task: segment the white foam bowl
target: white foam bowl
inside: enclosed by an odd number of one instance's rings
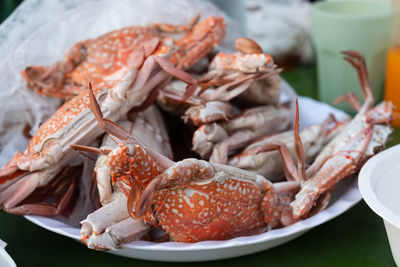
[[[371,209],[383,219],[390,245],[393,257],[397,265],[400,266],[400,211],[400,201],[394,201],[400,199],[399,195],[400,193],[400,172],[396,170],[400,170],[400,145],[396,145],[380,153],[373,157],[364,165],[359,174],[359,188],[362,196]]]

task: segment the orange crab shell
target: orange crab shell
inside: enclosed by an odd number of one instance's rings
[[[78,95],[72,98],[61,106],[39,129],[36,133],[31,139],[26,150],[23,152],[16,155],[17,160],[19,163],[37,160],[41,158],[48,153],[48,150],[51,150],[53,142],[58,142],[54,139],[48,138],[55,135],[62,130],[81,113],[84,109],[88,108],[89,98],[87,91],[85,90]],[[99,86],[94,92],[97,95],[103,92],[104,88]]]
[[[177,242],[195,242],[207,240],[224,240],[244,235],[251,235],[260,233],[260,227],[264,225],[264,217],[259,205],[263,199],[263,195],[260,190],[259,186],[249,181],[233,179],[227,179],[222,182],[211,181],[204,183],[193,181],[186,185],[176,185],[166,189],[156,191],[153,202],[155,217],[158,221],[159,225]]]
[[[75,83],[82,86],[88,84],[89,81],[95,86],[102,81],[104,76],[108,76],[119,71],[120,68],[127,65],[128,60],[133,51],[137,50],[143,43],[160,35],[152,28],[136,26],[132,26],[113,31],[92,40],[88,40],[84,42],[86,49],[86,59],[65,77],[70,79]]]
[[[109,77],[118,76],[118,73],[122,67],[127,65],[130,56],[147,42],[152,39],[160,39],[169,38],[163,32],[169,32],[164,30],[166,25],[163,23],[161,29],[158,24],[147,26],[130,26],[107,33],[97,38],[79,42],[72,46],[67,53],[63,61],[56,62],[53,66],[48,67],[36,66],[30,66],[22,71],[22,76],[27,80],[29,88],[43,95],[47,95],[64,98],[78,94],[90,81],[95,88],[100,83],[106,80],[104,77]],[[211,50],[213,46],[217,45],[225,35],[225,25],[222,17],[209,17],[204,20],[196,24],[188,34],[181,39],[174,42],[179,49],[169,60],[179,68],[189,68],[206,55]],[[172,26],[172,28],[181,29],[177,32],[189,31],[192,26]]]
[[[146,187],[153,177],[159,175],[162,171],[158,166],[156,162],[148,154],[144,149],[137,145],[134,147],[135,151],[134,153],[129,153],[129,148],[125,145],[120,143],[118,148],[114,149],[107,157],[107,160],[110,167],[110,172],[112,179],[112,183],[120,182],[124,183],[127,188],[131,187],[133,183],[138,183],[142,189]],[[128,198],[128,191],[124,191],[125,194]]]
[[[177,242],[195,242],[205,240],[224,240],[243,235],[251,235],[260,233],[264,225],[274,220],[279,215],[272,212],[270,218],[264,215],[264,211],[269,211],[269,204],[260,204],[266,201],[271,202],[271,209],[273,205],[273,194],[265,194],[273,189],[268,182],[259,185],[252,181],[232,178],[214,179],[197,181],[192,178],[188,184],[172,184],[168,188],[156,190],[152,202],[152,212],[148,212],[144,218],[145,221],[163,229]],[[129,198],[129,190],[134,183],[138,183],[143,191],[152,179],[163,172],[158,166],[156,161],[142,148],[138,145],[134,146],[135,152],[130,154],[127,146],[119,143],[119,147],[115,149],[108,155],[108,159],[112,177],[114,182],[119,184],[122,191]]]

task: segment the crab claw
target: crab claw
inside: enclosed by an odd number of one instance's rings
[[[132,187],[130,195],[128,199],[128,210],[130,215],[135,219],[140,219],[144,217],[150,209],[154,195],[158,186],[159,186],[161,182],[161,178],[157,177],[150,182],[143,192],[139,191],[137,185],[136,187]],[[134,210],[133,208],[134,205]]]
[[[223,39],[226,33],[225,30],[225,25],[224,21],[222,17],[214,17],[210,16],[195,25],[189,33],[184,37],[176,42],[177,46],[180,47],[180,51],[170,60],[174,63],[177,63],[177,67],[180,68],[187,69],[192,66],[209,53],[215,45],[216,46]]]
[[[21,74],[26,80],[29,88],[38,93],[42,95],[51,95],[57,97],[64,98],[67,96],[71,97],[73,94],[68,86],[63,87],[63,83],[66,75],[72,71],[78,65],[82,62],[86,56],[86,46],[84,42],[79,42],[72,47],[67,53],[64,60],[59,62],[50,67],[34,66],[29,66],[24,69]],[[80,91],[80,89],[76,91]]]
[[[368,73],[365,60],[362,54],[356,51],[350,50],[346,50],[341,53],[345,55],[344,59],[347,61],[356,69],[361,87],[361,92],[363,96],[364,100],[364,106],[368,109],[372,108],[374,103],[374,99],[371,88],[368,76]]]

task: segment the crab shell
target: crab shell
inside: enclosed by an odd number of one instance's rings
[[[236,170],[218,167],[215,164],[209,178],[205,180],[194,177],[184,184],[177,184],[167,188],[156,191],[153,202],[153,210],[158,223],[171,237],[175,242],[196,242],[206,240],[224,240],[233,238],[238,236],[258,234],[262,231],[262,226],[272,222],[274,217],[269,206],[269,201],[276,202],[274,195],[269,193],[274,189],[262,176],[254,176],[250,179]]]
[[[164,188],[156,190],[152,203],[152,211],[147,213],[144,219],[145,221],[163,229],[177,242],[195,242],[203,240],[224,240],[238,236],[258,234],[263,230],[262,226],[270,225],[272,228],[280,223],[280,211],[276,207],[278,199],[274,193],[273,185],[263,177],[237,168],[216,164],[212,165],[205,161],[194,159],[186,159],[173,165],[165,171],[160,168],[155,160],[140,146],[131,147],[121,144],[108,155],[108,157],[113,183],[117,183],[129,200],[130,189],[137,184],[143,191],[155,177],[160,176],[177,177],[168,179],[173,183]],[[187,182],[181,176],[189,176]]]
[[[49,95],[57,97],[70,97],[77,94],[86,88],[90,81],[95,87],[104,81],[111,78],[119,73],[123,67],[127,65],[129,59],[132,52],[138,49],[146,42],[154,38],[159,36],[156,30],[146,27],[135,26],[124,28],[107,33],[95,39],[91,39],[79,42],[70,48],[65,57],[64,61],[56,63],[51,68],[31,66],[22,71],[22,76],[27,80],[29,88],[43,95]],[[37,82],[36,76],[45,71],[53,71],[60,74],[61,77],[49,74],[42,82]]]
[[[158,165],[156,161],[140,146],[130,147],[120,143],[118,147],[114,149],[107,157],[107,163],[110,168],[110,173],[113,184],[117,183],[123,193],[128,197],[132,185],[138,183],[141,188],[145,188],[151,180],[154,177],[160,174],[163,170]]]

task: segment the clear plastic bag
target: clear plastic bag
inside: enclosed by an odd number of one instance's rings
[[[0,105],[3,109],[0,113],[0,166],[4,165],[10,158],[15,151],[24,149],[27,142],[20,133],[26,123],[32,126],[31,135],[36,132],[41,123],[51,116],[60,104],[60,100],[41,96],[32,93],[26,88],[26,84],[20,73],[27,65],[50,65],[57,61],[62,59],[65,53],[74,43],[90,38],[94,38],[109,31],[131,25],[145,25],[155,22],[162,22],[174,24],[186,24],[196,15],[200,13],[202,18],[212,15],[224,17],[227,23],[227,36],[220,47],[221,50],[232,51],[234,47],[234,40],[241,35],[237,22],[229,18],[213,4],[207,1],[171,0],[167,1],[157,0],[150,1],[146,0],[123,0],[119,1],[105,0],[87,0],[83,1],[73,0],[68,1],[56,0],[28,0],[21,4],[18,8],[0,27],[0,56],[5,59],[0,64],[1,79],[0,84]]]

